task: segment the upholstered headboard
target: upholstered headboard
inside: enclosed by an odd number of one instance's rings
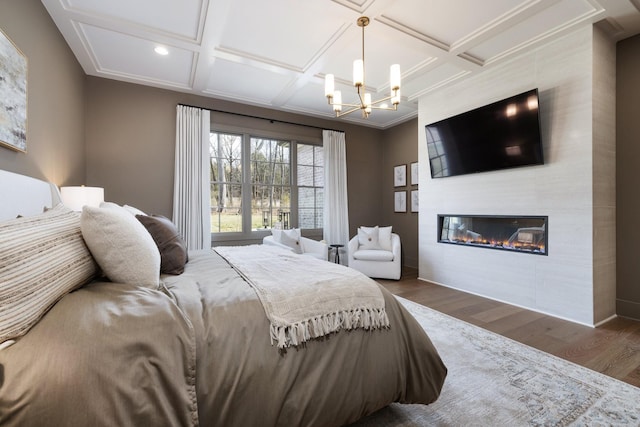
[[[5,220],[15,218],[19,215],[26,216],[34,215],[43,212],[44,207],[51,207],[59,203],[61,199],[59,191],[56,185],[34,178],[2,170],[0,170],[0,220]]]

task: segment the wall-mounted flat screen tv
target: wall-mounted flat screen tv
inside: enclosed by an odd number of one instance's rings
[[[426,135],[431,174],[432,178],[438,178],[533,165],[539,165],[544,163],[539,116],[538,89],[528,91],[488,105],[433,123],[426,126]]]

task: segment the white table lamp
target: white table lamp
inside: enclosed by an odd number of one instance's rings
[[[88,206],[99,207],[104,200],[104,189],[100,187],[74,186],[70,186],[68,187],[61,187],[61,198],[64,205],[75,211],[82,211],[83,206]]]

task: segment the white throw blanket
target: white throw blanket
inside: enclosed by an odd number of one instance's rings
[[[249,283],[256,290],[271,324],[270,332],[272,345],[276,341],[279,348],[299,345],[313,338],[320,337],[342,329],[348,330],[357,328],[374,329],[389,326],[383,295],[376,283],[358,271],[336,264],[296,254],[277,247],[262,245],[252,245],[233,247],[217,247],[213,249],[229,262]]]

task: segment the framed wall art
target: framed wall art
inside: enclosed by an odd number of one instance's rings
[[[27,60],[25,56],[1,29],[0,31],[0,145],[22,152],[26,152],[27,148]]]
[[[419,212],[419,191],[417,190],[412,190],[410,199],[411,201],[411,211],[412,213]]]
[[[406,196],[407,192],[405,191],[396,191],[394,195],[394,212],[407,212],[407,203]]]
[[[399,187],[406,186],[407,180],[407,165],[405,164],[403,165],[395,166],[394,169],[394,187]]]
[[[419,180],[418,171],[418,162],[413,162],[415,163],[411,163],[410,175],[411,179],[411,185],[418,185]]]

